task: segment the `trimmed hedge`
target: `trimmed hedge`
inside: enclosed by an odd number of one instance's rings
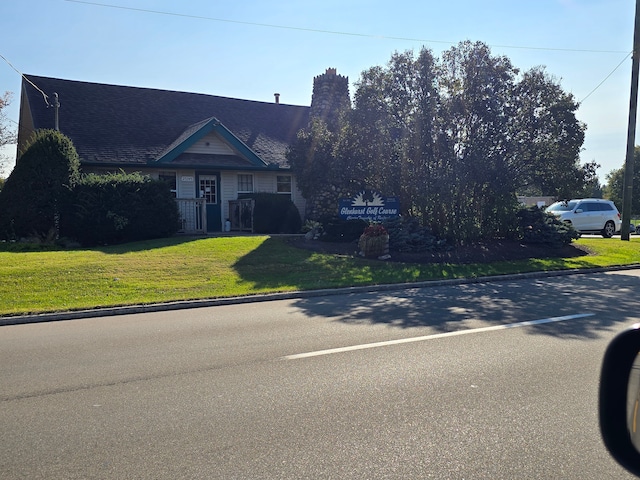
[[[62,213],[63,205],[67,200],[70,191],[79,179],[79,158],[71,140],[56,130],[39,130],[33,135],[0,193],[0,239],[15,240],[27,237],[37,237],[41,239],[54,238],[58,235],[58,223]]]
[[[298,209],[289,197],[285,195],[274,193],[255,193],[240,196],[240,198],[252,198],[255,202],[253,216],[253,229],[255,233],[266,234],[290,234],[299,233],[302,227],[302,223]]]
[[[166,182],[151,179],[139,174],[118,173],[105,175],[90,174],[82,178],[74,190],[73,199],[69,207],[61,233],[87,246],[119,243],[171,236],[179,230],[180,218],[177,205]]]

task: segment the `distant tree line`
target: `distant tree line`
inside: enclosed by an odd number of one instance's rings
[[[614,170],[607,175],[607,184],[604,190],[606,197],[613,201],[622,213],[624,186],[625,166],[623,165],[620,169]],[[640,147],[636,146],[634,151],[633,164],[634,168],[633,181],[633,191],[640,191]],[[636,216],[640,216],[640,194],[632,194],[631,215]]]
[[[339,187],[354,192],[368,188],[399,197],[404,216],[416,218],[440,237],[461,243],[505,236],[513,229],[517,209],[516,193],[564,198],[583,196],[598,186],[595,161],[581,166],[579,156],[584,139],[585,125],[578,121],[575,114],[579,105],[572,95],[563,91],[558,81],[540,67],[521,73],[507,57],[492,55],[487,44],[467,41],[449,49],[437,60],[429,49],[423,48],[417,56],[411,51],[393,54],[386,66],[374,66],[363,72],[357,82],[351,107],[344,108],[336,125],[329,125],[321,119],[313,119],[289,150],[288,157],[304,196],[310,198],[329,188]]]

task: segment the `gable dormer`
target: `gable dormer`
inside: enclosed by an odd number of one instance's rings
[[[212,117],[189,127],[160,154],[154,163],[167,163],[215,168],[223,167],[250,168],[267,168],[267,163],[257,154],[241,141],[229,130],[215,118]]]

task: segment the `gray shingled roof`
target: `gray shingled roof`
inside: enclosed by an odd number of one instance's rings
[[[72,139],[83,164],[128,166],[142,165],[157,159],[192,128],[215,116],[224,126],[268,164],[275,164],[282,168],[288,167],[285,157],[286,148],[295,139],[296,133],[307,125],[310,107],[261,102],[201,94],[83,82],[28,75],[29,80],[48,95],[52,104],[54,91],[60,96],[59,123],[60,131]],[[41,93],[23,80],[23,90],[27,95],[35,128],[54,128],[54,109],[46,104]],[[230,159],[226,158],[224,163],[229,165]]]

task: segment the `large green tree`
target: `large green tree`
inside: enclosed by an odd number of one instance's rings
[[[356,84],[353,109],[350,113],[341,134],[338,152],[342,164],[351,165],[350,172],[359,175],[364,187],[374,188],[399,197],[405,214],[425,214],[434,203],[438,191],[428,188],[439,183],[430,178],[440,170],[433,168],[437,161],[437,142],[439,127],[438,96],[436,82],[435,60],[429,50],[423,49],[416,59],[411,52],[395,53],[385,67],[374,67],[362,73],[360,80]]]
[[[336,171],[336,165],[334,153],[335,134],[328,129],[324,121],[316,119],[311,121],[309,127],[298,132],[296,141],[288,148],[287,157],[292,167],[297,172],[296,179],[298,188],[306,198],[312,198],[335,181]]]
[[[5,238],[9,237],[48,236],[56,233],[59,223],[59,216],[64,204],[69,198],[68,194],[80,177],[78,155],[70,139],[56,130],[39,130],[33,135],[0,193],[0,236]]]
[[[581,196],[586,184],[593,183],[598,165],[593,162],[581,166],[579,156],[584,140],[585,125],[577,120],[575,113],[579,106],[572,95],[563,91],[558,81],[547,73],[541,66],[525,72],[520,80],[515,86],[513,96],[515,105],[513,133],[517,139],[518,151],[518,188],[525,193],[566,198]]]
[[[607,182],[605,189],[605,193],[606,197],[613,201],[622,212],[625,170],[624,165],[620,169],[614,170],[609,173],[606,178]],[[634,150],[633,165],[634,172],[633,175],[633,190],[637,192],[640,187],[640,147],[636,146]],[[633,216],[640,216],[640,195],[634,193],[632,196],[631,210],[630,214]]]
[[[343,117],[339,129],[332,132],[314,125],[302,135],[290,158],[304,185],[319,190],[338,185],[377,189],[387,195],[399,196],[404,216],[415,216],[438,236],[460,243],[509,235],[513,229],[517,193],[534,193],[562,197],[575,196],[597,186],[596,163],[580,165],[579,154],[584,138],[584,126],[574,116],[579,105],[540,67],[521,74],[507,57],[493,55],[488,46],[480,42],[463,42],[443,53],[438,61],[427,48],[416,55],[412,52],[394,53],[386,65],[366,69],[355,84],[353,107]]]
[[[447,154],[452,168],[449,181],[450,190],[446,200],[449,210],[449,216],[454,220],[456,231],[447,233],[463,241],[506,234],[514,207],[514,180],[516,175],[517,157],[514,150],[512,137],[513,105],[511,98],[517,72],[507,57],[492,55],[488,46],[482,43],[464,42],[443,53],[440,76],[440,91],[443,98],[442,107],[447,137]]]

